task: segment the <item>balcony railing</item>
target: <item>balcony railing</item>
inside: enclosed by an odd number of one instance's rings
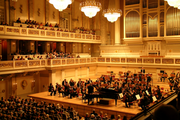
[[[6,26],[0,26],[0,34],[11,35],[17,35],[26,36],[43,37],[60,38],[72,39],[83,40],[101,40],[100,36],[96,35],[89,34],[75,33],[69,32],[65,32],[50,30],[37,29],[33,28],[24,28],[20,27]]]
[[[97,64],[95,63],[104,64],[111,64],[128,65],[132,64],[142,66],[148,65],[146,66],[158,65],[167,67],[168,66],[180,66],[180,58],[160,58],[156,57],[142,58],[131,58],[121,57],[114,58],[106,57],[92,57],[90,58],[76,58],[58,59],[51,59],[33,60],[26,60],[8,61],[0,61],[0,71],[6,70],[25,69],[33,68],[52,67],[68,66],[88,64]]]

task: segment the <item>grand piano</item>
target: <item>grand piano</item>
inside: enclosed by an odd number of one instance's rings
[[[107,88],[102,88],[97,92],[95,92],[91,94],[86,94],[86,97],[85,95],[84,99],[88,99],[88,105],[91,99],[94,103],[94,99],[96,98],[97,100],[95,101],[99,102],[98,99],[99,98],[106,98],[115,99],[115,105],[117,105],[117,101],[119,94],[117,91],[116,92],[114,88],[110,88],[106,89]]]

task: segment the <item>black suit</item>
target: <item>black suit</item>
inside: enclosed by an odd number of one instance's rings
[[[67,81],[63,81],[62,83],[63,87],[66,83],[67,85]]]
[[[93,87],[91,84],[89,87],[88,85],[88,94],[89,94],[93,93],[94,88]]]
[[[145,73],[145,69],[141,69],[141,73]]]

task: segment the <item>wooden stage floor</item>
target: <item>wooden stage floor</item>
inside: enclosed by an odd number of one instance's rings
[[[56,95],[57,96],[50,96],[48,92],[40,92],[42,93],[38,93],[29,95],[27,96],[30,97],[36,100],[37,101],[46,101],[48,103],[59,103],[60,105],[62,104],[67,108],[69,106],[73,107],[75,110],[79,112],[79,114],[84,116],[87,113],[91,113],[94,108],[98,114],[99,113],[101,112],[99,111],[103,111],[104,115],[106,112],[110,118],[111,113],[112,114],[114,114],[116,116],[120,114],[122,116],[126,115],[129,118],[134,116],[138,113],[142,111],[140,107],[138,107],[137,103],[136,103],[129,108],[126,108],[124,103],[120,100],[117,101],[117,106],[115,106],[115,103],[108,105],[96,104],[96,99],[95,101],[95,105],[88,105],[87,100],[85,101],[87,102],[82,102],[82,99],[78,98],[74,98],[70,99],[68,96],[63,98],[61,95],[60,97]]]

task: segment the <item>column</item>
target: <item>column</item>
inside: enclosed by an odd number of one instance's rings
[[[56,71],[54,70],[49,70],[49,84],[52,83],[52,85],[56,85]]]
[[[160,0],[158,0],[158,37],[160,37]]]
[[[120,36],[121,38],[120,33],[120,18],[118,18],[118,19],[115,23],[115,45],[120,45],[121,43]],[[116,9],[120,9],[120,0],[115,0],[115,5]],[[121,17],[122,17],[122,16],[121,15]]]
[[[143,0],[140,0],[140,38],[144,37],[143,36],[143,23],[142,19],[143,15],[143,10],[142,5],[143,7],[142,3],[143,5]],[[148,20],[148,19],[147,18],[147,20]]]
[[[101,45],[106,45],[107,39],[107,22],[106,18],[102,15],[101,18],[101,27],[100,25],[101,31]],[[108,1],[104,0],[102,2],[102,7],[103,9],[106,4],[104,3]],[[101,14],[102,14],[102,10],[101,11],[100,15]]]

